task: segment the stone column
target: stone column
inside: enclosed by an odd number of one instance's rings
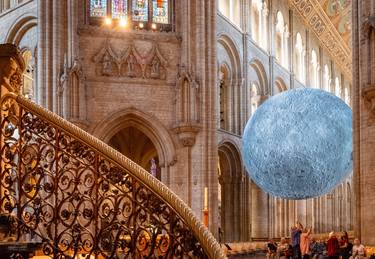
[[[375,8],[374,1],[353,0],[352,4],[353,26],[352,24],[353,38],[353,90],[352,94],[353,98],[353,128],[354,126],[353,153],[354,170],[353,177],[356,209],[354,226],[355,228],[355,235],[361,238],[363,244],[375,246],[375,238],[372,226],[375,221],[375,214],[373,209],[375,206],[375,110],[375,77],[374,73],[375,65]]]
[[[254,241],[254,239],[267,239],[270,225],[268,223],[268,219],[271,215],[268,213],[269,207],[267,194],[263,191],[257,186],[256,186],[254,182],[251,182],[251,194],[252,198],[251,207],[252,214],[251,219],[251,237]]]

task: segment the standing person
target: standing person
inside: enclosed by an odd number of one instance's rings
[[[349,239],[348,235],[346,231],[344,231],[342,236],[341,236],[339,244],[340,246],[340,255],[342,259],[349,259]]]
[[[335,232],[331,232],[330,234],[329,232],[329,238],[327,242],[327,254],[329,259],[339,259],[339,242],[334,233]]]
[[[276,259],[277,251],[277,246],[276,242],[272,239],[270,239],[269,243],[267,245],[267,259]]]
[[[354,244],[352,250],[352,257],[351,255],[350,259],[362,259],[366,258],[366,251],[365,247],[361,244],[358,238],[357,238],[355,239],[354,240]]]
[[[309,229],[305,228],[303,231],[303,232],[300,237],[300,245],[301,255],[303,259],[310,259],[310,242],[311,228]]]
[[[293,251],[293,258],[296,259],[301,259],[300,241],[300,237],[302,232],[303,227],[301,223],[299,222],[297,222],[295,226],[291,228],[291,235]]]

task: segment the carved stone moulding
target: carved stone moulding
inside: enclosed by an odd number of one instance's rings
[[[366,102],[369,108],[373,115],[375,115],[375,85],[367,85],[364,89],[363,87],[362,95]]]
[[[185,125],[181,125],[174,128],[174,132],[177,133],[178,136],[181,143],[184,147],[192,147],[195,143],[196,136],[198,132],[199,132],[201,128],[199,125],[187,124]]]
[[[20,93],[22,85],[22,74],[25,69],[25,63],[20,51],[14,44],[7,43],[5,44],[0,44],[0,86],[4,86],[9,92]]]

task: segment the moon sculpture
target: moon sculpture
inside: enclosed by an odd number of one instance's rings
[[[271,97],[258,108],[246,125],[243,137],[242,155],[247,171],[254,182],[262,189],[272,195],[288,199],[303,199],[315,197],[328,193],[350,175],[352,170],[352,112],[350,107],[338,97],[323,90],[308,88],[297,88]]]

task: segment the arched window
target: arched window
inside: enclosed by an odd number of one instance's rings
[[[25,62],[25,66],[26,68],[23,75],[23,95],[28,98],[33,99],[34,95],[35,81],[34,82],[35,74],[35,60],[31,51],[27,49],[22,52],[22,56]]]
[[[252,83],[251,86],[250,98],[251,110],[251,116],[252,116],[257,108],[258,108],[259,102],[258,88],[256,84],[257,83]]]
[[[324,90],[328,91],[329,93],[330,91],[331,77],[329,68],[327,64],[324,67],[324,82],[323,87],[324,85]]]
[[[230,18],[230,1],[228,0],[219,0],[218,3],[218,8],[221,13],[222,14],[228,18]]]
[[[345,88],[345,93],[344,91],[345,97],[344,95],[345,101],[348,105],[350,105],[350,98],[351,100],[350,96],[349,89],[350,86],[348,84]]]
[[[276,45],[275,43],[276,49],[276,57],[282,66],[286,67],[287,65],[287,45],[288,47],[287,40],[287,35],[288,33],[286,24],[284,23],[284,19],[283,15],[279,10],[277,13],[276,34]]]
[[[126,26],[130,23],[136,29],[168,30],[172,27],[168,26],[171,22],[171,11],[170,0],[90,0],[89,15],[93,23],[98,22],[98,18],[106,18],[108,25],[112,24],[112,20],[114,25]]]
[[[305,52],[303,43],[302,38],[300,33],[297,33],[296,36],[295,55],[295,73],[298,80],[300,80],[300,82],[305,83],[305,57]]]
[[[316,51],[313,49],[311,52],[311,66],[310,81],[311,87],[319,88],[319,79],[318,75],[319,75],[318,71],[319,71],[318,57]]]
[[[229,122],[228,113],[228,108],[229,110],[228,103],[228,95],[229,75],[229,70],[227,66],[226,65],[222,65],[219,70],[219,117],[219,125],[220,129],[228,130],[228,120]]]
[[[336,96],[341,97],[341,85],[340,81],[338,77],[336,77],[335,80],[335,92]]]
[[[268,47],[267,34],[268,30],[267,27],[267,18],[268,14],[267,5],[265,1],[259,0],[253,0],[251,10],[252,16],[252,37],[255,42],[261,47],[265,49],[269,48]]]
[[[225,16],[232,22],[238,26],[240,26],[240,0],[219,0],[218,4],[219,10],[224,16]]]

